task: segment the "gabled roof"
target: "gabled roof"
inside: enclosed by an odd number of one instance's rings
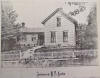
[[[69,20],[75,24],[77,24],[77,21],[73,18],[64,12],[62,8],[57,8],[54,12],[47,17],[43,22],[42,20],[42,24],[44,24],[51,18],[58,12],[60,11],[60,12],[65,18]]]

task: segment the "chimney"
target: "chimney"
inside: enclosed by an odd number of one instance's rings
[[[25,28],[25,24],[26,23],[22,22],[22,27]]]

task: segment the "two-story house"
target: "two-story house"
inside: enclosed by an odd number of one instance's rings
[[[76,27],[77,21],[65,13],[62,8],[57,8],[54,12],[47,17],[43,22],[42,20],[42,23],[45,27],[45,34],[44,32],[45,38],[45,46],[60,46],[71,47],[75,47],[76,45]]]
[[[47,17],[43,22],[42,20],[42,24],[45,26],[42,28],[22,28],[21,33],[22,31],[22,34],[20,38],[20,41],[19,41],[21,45],[26,46],[26,45],[28,46],[32,46],[45,45],[46,47],[50,46],[67,47],[69,48],[76,47],[77,43],[77,21],[70,16],[65,13],[62,8],[57,8],[54,12]]]

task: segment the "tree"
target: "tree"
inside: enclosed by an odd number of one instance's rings
[[[19,33],[19,29],[21,25],[17,23],[16,22],[17,17],[18,15],[17,16],[15,9],[14,11],[12,4],[11,6],[11,2],[7,0],[3,0],[2,2],[1,0],[1,35],[2,45],[1,43],[2,47],[1,46],[2,50],[6,50],[7,48],[7,51],[10,47],[11,49],[16,45],[16,41],[17,35]],[[15,42],[12,44],[10,43]]]
[[[97,28],[96,15],[96,6],[92,8],[90,14],[88,16],[88,24],[86,28],[85,35],[85,40],[84,44],[85,48],[89,48],[90,50],[90,48],[94,49],[92,48],[96,49],[97,47]]]
[[[7,38],[12,35],[13,37],[17,32],[17,27],[18,25],[16,23],[16,19],[18,15],[16,13],[14,9],[13,11],[13,7],[12,7],[10,2],[8,1],[1,1],[1,26],[2,30],[1,28],[2,32],[1,34],[2,38],[2,39]]]
[[[82,49],[96,49],[97,47],[97,28],[96,15],[96,7],[95,5],[92,9],[91,7],[91,10],[87,18],[88,19],[87,22],[88,20],[88,25],[83,24],[85,25],[82,24],[78,25],[77,30],[77,38],[78,36],[77,40],[78,38],[77,43],[77,48]]]

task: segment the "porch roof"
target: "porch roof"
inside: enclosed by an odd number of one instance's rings
[[[28,28],[24,27],[26,28],[22,28],[20,31],[24,33],[37,33],[44,32],[44,28],[43,27],[39,28]]]

